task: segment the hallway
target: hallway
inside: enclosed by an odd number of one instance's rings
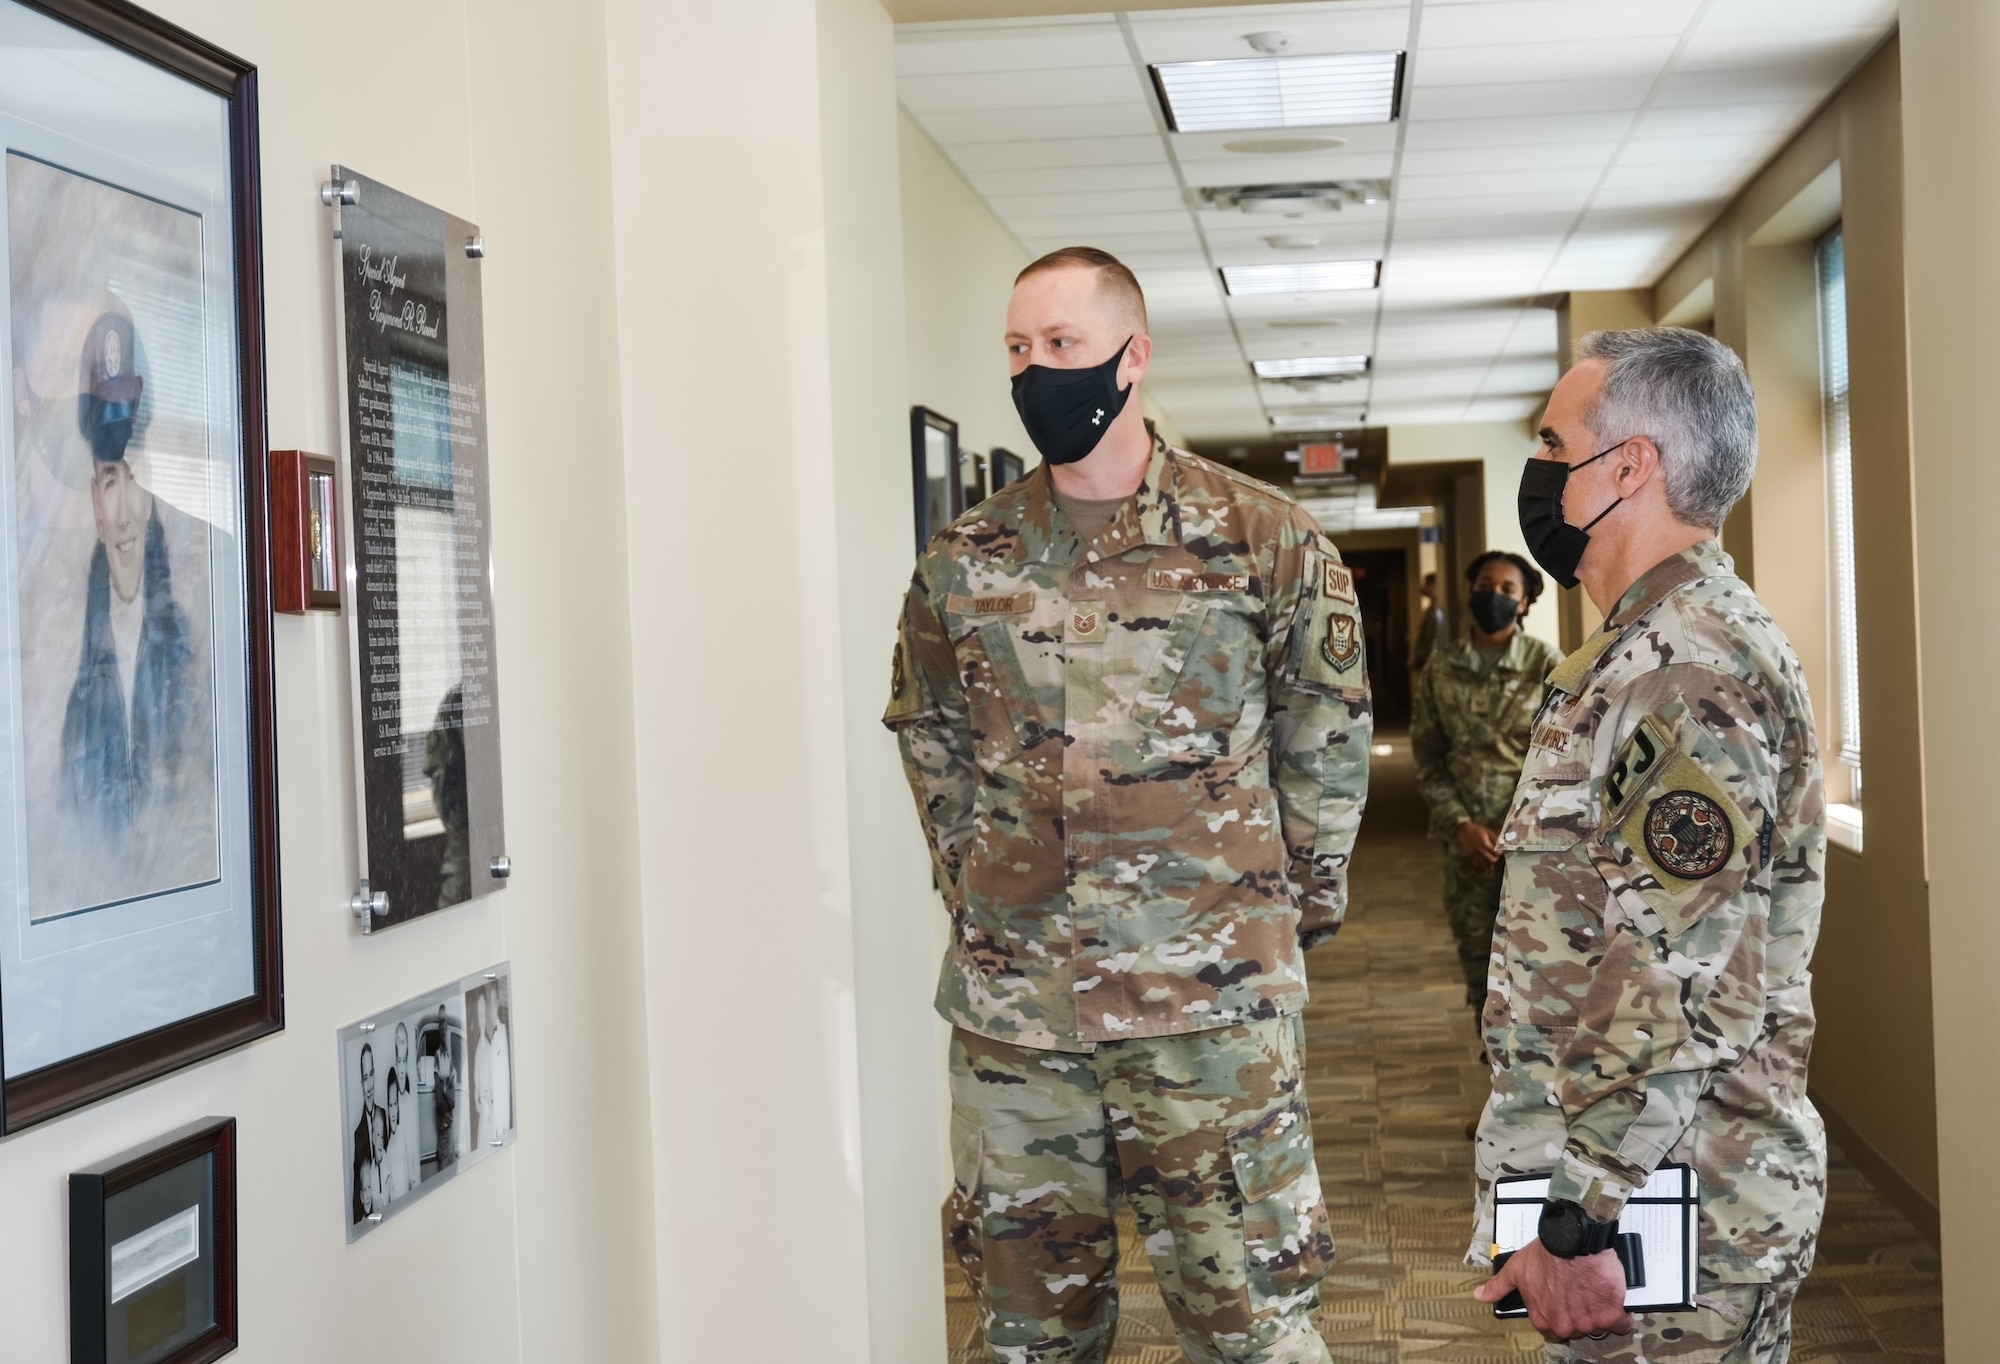
[[[1392,755],[1375,759],[1368,810],[1355,860],[1351,909],[1341,936],[1311,956],[1313,1001],[1308,1007],[1309,1084],[1319,1165],[1340,1259],[1324,1284],[1320,1326],[1334,1359],[1345,1364],[1401,1364],[1403,1360],[1463,1364],[1528,1364],[1541,1358],[1539,1337],[1527,1326],[1499,1323],[1469,1295],[1482,1276],[1460,1264],[1469,1232],[1471,1149],[1462,1127],[1483,1099],[1488,1081],[1474,1051],[1451,943],[1441,912],[1435,849],[1426,839],[1405,736],[1394,735]],[[1801,1364],[1851,1364],[1943,1358],[1938,1253],[1835,1151],[1828,1213],[1817,1267],[1796,1308],[1793,1360]],[[1111,1364],[1175,1364],[1182,1357],[1129,1216],[1121,1240],[1121,1323]],[[975,1307],[954,1263],[947,1258],[948,1324],[952,1364],[982,1364]]]

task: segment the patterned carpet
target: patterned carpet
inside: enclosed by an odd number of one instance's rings
[[[1487,1089],[1441,904],[1437,849],[1426,841],[1405,740],[1396,735],[1391,756],[1376,758],[1369,809],[1355,858],[1351,913],[1340,937],[1310,957],[1313,1000],[1307,1011],[1308,1079],[1318,1159],[1340,1260],[1324,1284],[1319,1326],[1334,1359],[1345,1364],[1525,1364],[1542,1359],[1539,1338],[1528,1326],[1499,1323],[1468,1295],[1484,1275],[1459,1264],[1469,1235],[1471,1146],[1463,1126],[1482,1104]],[[1830,1204],[1818,1265],[1796,1307],[1794,1360],[1802,1364],[1851,1364],[1943,1358],[1939,1266],[1935,1250],[1836,1151]],[[1174,1364],[1183,1359],[1129,1215],[1122,1221],[1121,1322],[1110,1364]],[[984,1364],[975,1305],[955,1263],[945,1257],[951,1364]]]

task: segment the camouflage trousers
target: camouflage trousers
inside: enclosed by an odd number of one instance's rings
[[[1707,1285],[1695,1298],[1699,1311],[1635,1315],[1636,1328],[1632,1336],[1577,1340],[1545,1348],[1545,1364],[1787,1364],[1791,1346],[1791,1314],[1797,1283]]]
[[[1445,906],[1467,988],[1467,1003],[1476,1008],[1482,1006],[1486,998],[1492,940],[1504,879],[1504,862],[1491,873],[1483,872],[1455,846],[1448,846],[1445,855]]]
[[[1197,1364],[1323,1364],[1329,1357],[1310,1320],[1334,1252],[1322,1199],[1303,1084],[1301,1020],[1294,1016],[1177,1036],[1104,1043],[1085,1054],[1026,1049],[954,1028],[950,1057],[954,1181],[947,1212],[953,1247],[977,1296],[991,1359],[998,1364],[1083,1364],[1107,1358],[1118,1316],[1116,1199],[1130,1203],[1185,1354]]]

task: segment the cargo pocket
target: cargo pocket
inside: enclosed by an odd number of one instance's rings
[[[944,1206],[945,1233],[952,1249],[977,1299],[983,1284],[983,1230],[979,1204],[979,1190],[983,1152],[983,1136],[981,1128],[954,1110],[950,1125],[950,1156],[954,1183]]]
[[[1225,1141],[1244,1206],[1242,1215],[1247,1277],[1253,1313],[1259,1318],[1289,1310],[1308,1301],[1334,1260],[1334,1248],[1316,1167],[1310,1123],[1304,1102],[1297,1100],[1228,1135]]]

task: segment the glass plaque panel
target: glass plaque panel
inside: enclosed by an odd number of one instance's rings
[[[373,904],[363,923],[370,930],[447,908],[497,887],[506,878],[492,592],[478,228],[344,167],[332,170],[340,316],[346,493],[351,511],[347,543],[358,758],[363,893]]]

